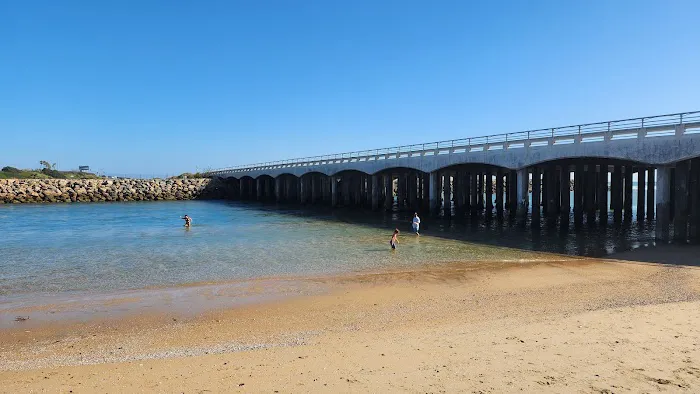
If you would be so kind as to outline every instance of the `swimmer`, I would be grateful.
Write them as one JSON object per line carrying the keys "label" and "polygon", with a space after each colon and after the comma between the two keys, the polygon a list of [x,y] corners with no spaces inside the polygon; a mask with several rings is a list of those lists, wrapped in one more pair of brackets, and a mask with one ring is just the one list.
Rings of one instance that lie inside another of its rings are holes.
{"label": "swimmer", "polygon": [[185,227],[188,227],[188,229],[191,225],[191,219],[188,215],[184,215],[181,219],[185,220]]}
{"label": "swimmer", "polygon": [[397,229],[395,229],[391,239],[389,243],[390,243],[392,250],[394,250],[396,249],[396,245],[399,243],[398,238],[399,230]]}

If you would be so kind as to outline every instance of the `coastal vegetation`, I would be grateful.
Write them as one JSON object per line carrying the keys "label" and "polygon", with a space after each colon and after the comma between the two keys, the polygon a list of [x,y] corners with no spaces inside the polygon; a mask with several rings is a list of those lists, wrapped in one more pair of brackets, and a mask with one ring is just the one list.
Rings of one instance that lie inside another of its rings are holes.
{"label": "coastal vegetation", "polygon": [[43,160],[39,162],[43,168],[37,169],[20,169],[15,167],[9,166],[2,167],[0,170],[0,179],[95,179],[100,178],[96,175],[88,172],[72,171],[61,171],[56,169],[56,165]]}
{"label": "coastal vegetation", "polygon": [[194,173],[190,173],[186,172],[172,178],[179,179],[192,179],[209,178],[203,173],[198,172]]}

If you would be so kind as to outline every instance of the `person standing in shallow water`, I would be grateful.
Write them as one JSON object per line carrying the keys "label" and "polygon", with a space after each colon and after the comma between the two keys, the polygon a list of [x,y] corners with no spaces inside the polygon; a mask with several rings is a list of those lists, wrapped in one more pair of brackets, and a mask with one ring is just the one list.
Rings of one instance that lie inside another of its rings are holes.
{"label": "person standing in shallow water", "polygon": [[191,218],[187,215],[183,215],[185,216],[181,218],[184,220],[185,220],[185,227],[189,228],[191,225]]}
{"label": "person standing in shallow water", "polygon": [[397,229],[395,229],[391,239],[390,242],[390,243],[392,250],[395,250],[398,243],[399,243],[398,238],[399,230]]}
{"label": "person standing in shallow water", "polygon": [[419,217],[417,213],[416,214],[415,212],[414,217],[412,220],[412,226],[413,232],[417,235],[421,235],[419,234],[420,222],[421,222]]}

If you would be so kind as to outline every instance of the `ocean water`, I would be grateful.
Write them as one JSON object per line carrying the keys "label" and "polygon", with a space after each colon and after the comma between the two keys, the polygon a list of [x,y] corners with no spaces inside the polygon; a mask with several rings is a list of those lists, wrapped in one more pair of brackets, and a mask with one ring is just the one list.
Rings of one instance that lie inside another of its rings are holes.
{"label": "ocean water", "polygon": [[[37,295],[46,296],[93,293],[171,286],[192,283],[286,276],[298,276],[348,272],[410,266],[444,261],[507,260],[527,258],[533,253],[516,249],[497,248],[492,245],[466,242],[441,236],[449,233],[450,226],[432,225],[437,237],[401,234],[398,252],[391,253],[388,243],[394,225],[408,230],[409,219],[390,215],[380,220],[357,221],[357,214],[350,213],[347,217],[326,213],[264,209],[254,205],[225,202],[185,201],[175,202],[94,203],[90,204],[0,205],[0,299],[23,299]],[[187,230],[180,219],[185,213],[193,217],[193,226]]]}
{"label": "ocean water", "polygon": [[[323,291],[322,281],[304,281],[305,277],[322,275],[410,268],[428,264],[486,261],[499,262],[561,259],[545,252],[597,257],[653,243],[653,223],[613,224],[575,227],[572,219],[568,226],[549,226],[543,221],[540,227],[520,226],[515,221],[423,216],[420,238],[410,233],[411,212],[371,212],[360,210],[305,209],[226,201],[179,201],[115,203],[11,205],[0,205],[0,328],[16,326],[15,317],[21,315],[32,316],[29,325],[64,319],[114,318],[119,313],[161,311],[190,313],[263,299]],[[391,252],[389,241],[394,227],[402,231],[397,252]],[[185,213],[193,218],[193,226],[187,230],[181,218]]]}

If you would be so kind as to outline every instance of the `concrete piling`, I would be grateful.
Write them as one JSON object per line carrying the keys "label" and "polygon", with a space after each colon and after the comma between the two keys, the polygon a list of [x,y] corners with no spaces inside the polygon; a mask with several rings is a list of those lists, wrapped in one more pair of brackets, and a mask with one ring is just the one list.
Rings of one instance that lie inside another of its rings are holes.
{"label": "concrete piling", "polygon": [[597,165],[588,163],[586,170],[586,183],[584,189],[584,202],[586,213],[586,222],[590,225],[594,224],[596,219],[596,200],[598,183],[597,180]]}
{"label": "concrete piling", "polygon": [[670,236],[670,231],[669,227],[670,223],[670,209],[671,187],[671,168],[664,166],[656,168],[656,238],[662,241],[668,241]]}
{"label": "concrete piling", "polygon": [[486,213],[486,217],[491,219],[493,212],[493,176],[491,170],[487,170],[486,173],[485,193],[485,197],[486,207],[485,205]]}
{"label": "concrete piling", "polygon": [[503,172],[500,168],[496,172],[496,212],[498,220],[503,218],[504,202],[504,181]]}
{"label": "concrete piling", "polygon": [[517,171],[516,179],[517,185],[517,215],[518,219],[521,224],[525,222],[527,218],[528,209],[529,185],[529,174],[527,168],[524,168]]}
{"label": "concrete piling", "polygon": [[533,225],[539,224],[540,215],[541,209],[541,175],[539,167],[533,167],[532,172],[532,204],[531,211],[532,221]]}
{"label": "concrete piling", "polygon": [[631,221],[632,217],[633,197],[633,167],[627,164],[624,168],[624,220],[627,222]]}
{"label": "concrete piling", "polygon": [[645,216],[645,202],[646,192],[645,188],[646,184],[646,167],[637,167],[637,203],[636,220],[639,222],[643,221]]}
{"label": "concrete piling", "polygon": [[686,242],[687,238],[688,216],[688,161],[682,161],[676,164],[675,173],[675,197],[673,221],[674,229],[673,240],[680,242]]}
{"label": "concrete piling", "polygon": [[646,215],[647,221],[652,221],[655,217],[655,183],[656,173],[655,168],[649,167],[647,171],[647,199],[646,203],[647,211]]}

